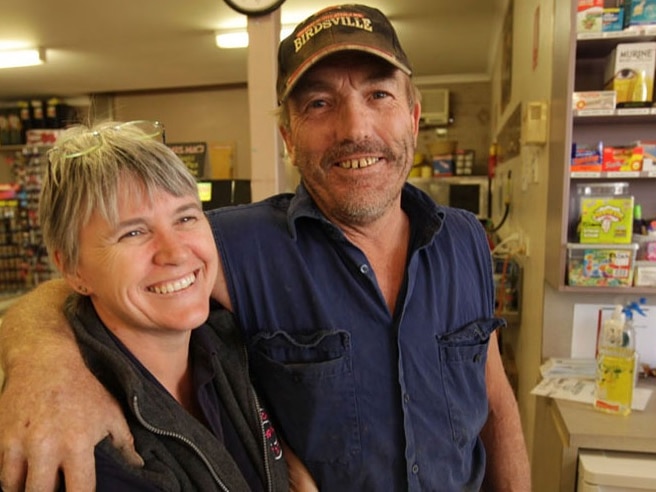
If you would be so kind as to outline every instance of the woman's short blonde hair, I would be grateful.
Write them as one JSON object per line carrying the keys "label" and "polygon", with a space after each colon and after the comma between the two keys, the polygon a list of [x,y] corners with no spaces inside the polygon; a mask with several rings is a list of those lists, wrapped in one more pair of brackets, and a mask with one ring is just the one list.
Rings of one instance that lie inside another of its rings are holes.
{"label": "woman's short blonde hair", "polygon": [[118,187],[128,184],[131,190],[141,190],[149,200],[155,191],[165,191],[175,196],[198,196],[196,181],[185,165],[172,150],[159,140],[146,133],[140,124],[124,124],[117,122],[105,122],[90,128],[82,125],[69,128],[59,137],[58,142],[48,153],[48,164],[44,172],[39,204],[39,219],[45,245],[52,256],[58,250],[63,271],[70,272],[77,268],[79,251],[78,246],[80,233],[95,210],[112,225],[118,222]]}

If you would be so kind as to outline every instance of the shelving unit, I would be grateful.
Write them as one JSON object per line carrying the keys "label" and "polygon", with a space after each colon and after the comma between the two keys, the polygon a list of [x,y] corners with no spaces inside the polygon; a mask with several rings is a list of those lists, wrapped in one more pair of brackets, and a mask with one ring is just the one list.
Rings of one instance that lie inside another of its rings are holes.
{"label": "shelving unit", "polygon": [[[579,219],[573,215],[575,211],[576,185],[583,182],[626,181],[630,182],[630,192],[642,206],[644,215],[648,217],[656,217],[656,171],[581,173],[569,173],[569,151],[573,142],[592,144],[602,142],[606,145],[624,145],[637,140],[656,140],[656,108],[626,108],[610,110],[592,110],[574,111],[571,104],[573,91],[598,91],[603,89],[603,77],[606,58],[618,43],[656,41],[656,26],[648,26],[637,30],[610,33],[578,34],[572,32],[569,50],[558,52],[555,57],[563,63],[554,72],[554,80],[561,78],[563,105],[562,111],[568,124],[560,134],[552,134],[553,146],[563,145],[564,151],[555,152],[552,163],[555,167],[552,174],[556,191],[550,191],[549,198],[551,213],[548,217],[554,235],[548,241],[547,265],[551,264],[546,273],[547,283],[560,292],[608,294],[656,294],[656,287],[588,287],[570,286],[566,284],[567,254],[567,242],[578,242],[571,236],[572,224]],[[562,180],[562,189],[558,189],[558,180]],[[561,157],[564,162],[556,162]]]}
{"label": "shelving unit", "polygon": [[[3,162],[3,180],[18,185],[18,192],[15,197],[0,200],[0,296],[21,293],[54,276],[55,271],[50,262],[41,235],[41,230],[38,223],[38,198],[41,187],[42,166],[44,162],[47,147],[39,146],[20,146],[4,146],[0,148],[0,158],[9,162]],[[10,180],[6,180],[4,175],[9,171]]]}

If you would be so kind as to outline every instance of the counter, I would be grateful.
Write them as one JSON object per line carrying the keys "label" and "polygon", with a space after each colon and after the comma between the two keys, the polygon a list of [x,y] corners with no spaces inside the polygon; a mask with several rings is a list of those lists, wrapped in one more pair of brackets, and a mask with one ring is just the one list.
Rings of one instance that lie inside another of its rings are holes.
{"label": "counter", "polygon": [[650,378],[640,382],[638,386],[650,388],[653,392],[644,411],[634,411],[626,417],[606,414],[593,409],[592,405],[564,400],[554,400],[542,397],[538,399],[536,418],[536,446],[533,457],[533,478],[534,490],[547,492],[560,491],[572,492],[576,490],[578,454],[580,449],[592,449],[634,452],[656,453],[656,378]]}

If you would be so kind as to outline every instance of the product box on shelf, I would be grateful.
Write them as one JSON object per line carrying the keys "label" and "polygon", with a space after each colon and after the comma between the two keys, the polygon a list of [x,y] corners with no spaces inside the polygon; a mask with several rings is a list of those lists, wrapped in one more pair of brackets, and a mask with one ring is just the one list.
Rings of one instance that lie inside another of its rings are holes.
{"label": "product box on shelf", "polygon": [[656,0],[626,0],[625,6],[624,23],[626,27],[650,25],[651,24],[656,24]]}
{"label": "product box on shelf", "polygon": [[605,146],[603,149],[603,154],[602,171],[612,172],[639,171],[642,169],[643,155],[643,148],[638,145],[628,145],[626,146]]}
{"label": "product box on shelf", "polygon": [[605,2],[602,17],[602,32],[613,32],[622,31],[624,28],[624,21],[625,9],[623,0],[619,0],[614,2]]}
{"label": "product box on shelf", "polygon": [[656,287],[656,262],[648,261],[636,261],[634,269],[634,285],[639,286]]}
{"label": "product box on shelf", "polygon": [[573,92],[572,109],[578,111],[605,110],[611,110],[615,109],[616,103],[616,92],[612,90],[610,91],[587,91]]}
{"label": "product box on shelf", "polygon": [[63,133],[64,129],[31,129],[26,132],[26,145],[54,145],[58,137]]}
{"label": "product box on shelf", "polygon": [[577,0],[577,32],[583,33],[594,32],[602,32],[602,19],[604,7],[604,0]]}
{"label": "product box on shelf", "polygon": [[606,59],[605,73],[604,78],[606,90],[615,90],[617,107],[646,107],[651,105],[653,95],[654,75],[656,67],[656,42],[645,42],[643,43],[619,43]]}
{"label": "product box on shelf", "polygon": [[603,156],[603,144],[600,142],[594,145],[577,143],[576,142],[572,144],[572,149],[570,165],[570,172],[600,172],[602,168]]}
{"label": "product box on shelf", "polygon": [[592,245],[569,243],[567,247],[568,253],[568,276],[567,281],[569,286],[591,286],[618,287],[631,286],[633,282],[634,267],[637,244],[617,245],[600,244]]}
{"label": "product box on shelf", "polygon": [[446,154],[442,155],[435,155],[432,157],[433,175],[436,176],[449,176],[453,175],[454,169],[454,161],[453,154]]}
{"label": "product box on shelf", "polygon": [[596,243],[622,244],[631,242],[633,216],[634,196],[583,196],[580,200],[580,211],[579,242],[584,243]]}
{"label": "product box on shelf", "polygon": [[643,156],[642,171],[649,172],[656,171],[656,141],[646,141],[638,141],[635,143],[643,148]]}

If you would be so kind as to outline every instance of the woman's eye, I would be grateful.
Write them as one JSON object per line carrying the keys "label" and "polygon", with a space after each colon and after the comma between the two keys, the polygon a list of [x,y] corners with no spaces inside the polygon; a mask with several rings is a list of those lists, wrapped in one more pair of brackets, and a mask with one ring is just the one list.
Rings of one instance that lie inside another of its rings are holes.
{"label": "woman's eye", "polygon": [[181,224],[182,223],[191,223],[196,221],[198,217],[194,216],[185,216],[180,219]]}
{"label": "woman's eye", "polygon": [[125,233],[120,236],[119,241],[121,240],[128,239],[141,236],[143,234],[142,231],[138,230],[132,230]]}

